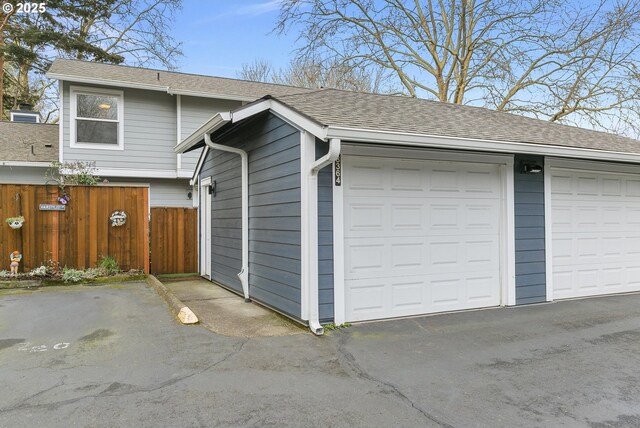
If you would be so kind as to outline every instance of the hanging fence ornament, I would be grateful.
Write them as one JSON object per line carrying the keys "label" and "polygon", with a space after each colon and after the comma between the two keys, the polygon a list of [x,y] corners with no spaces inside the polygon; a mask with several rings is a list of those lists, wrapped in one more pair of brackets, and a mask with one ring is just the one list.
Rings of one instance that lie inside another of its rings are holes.
{"label": "hanging fence ornament", "polygon": [[18,216],[20,217],[15,217],[7,218],[6,221],[11,228],[13,229],[17,229],[21,228],[24,222],[24,217],[22,216]]}
{"label": "hanging fence ornament", "polygon": [[126,223],[127,219],[127,215],[125,211],[115,211],[111,214],[110,219],[112,228],[113,227],[118,227],[122,226]]}
{"label": "hanging fence ornament", "polygon": [[62,193],[64,194],[58,198],[57,199],[57,200],[60,204],[65,205],[69,202],[70,198],[66,193]]}

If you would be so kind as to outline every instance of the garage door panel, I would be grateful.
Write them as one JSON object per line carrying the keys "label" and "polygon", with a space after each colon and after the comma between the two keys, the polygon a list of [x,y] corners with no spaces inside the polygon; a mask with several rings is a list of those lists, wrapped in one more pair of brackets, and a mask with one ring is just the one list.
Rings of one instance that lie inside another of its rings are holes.
{"label": "garage door panel", "polygon": [[[402,316],[496,305],[500,303],[500,236],[501,186],[499,168],[494,165],[433,161],[367,158],[346,155],[343,162],[345,205],[345,266],[347,316],[352,321]],[[374,188],[366,184],[366,174],[377,174]],[[351,183],[352,170],[356,170],[356,182]]]}
{"label": "garage door panel", "polygon": [[453,238],[449,237],[412,237],[408,238],[402,237],[385,238],[349,239],[345,240],[345,279],[358,279],[378,277],[387,277],[399,275],[417,275],[425,273],[438,274],[445,274],[453,272],[458,272],[462,274],[478,270],[499,269],[499,240],[493,237],[489,239],[485,236],[470,236]]}
{"label": "garage door panel", "polygon": [[640,291],[640,186],[640,180],[636,174],[618,174],[551,169],[552,254],[554,299],[634,291]]}

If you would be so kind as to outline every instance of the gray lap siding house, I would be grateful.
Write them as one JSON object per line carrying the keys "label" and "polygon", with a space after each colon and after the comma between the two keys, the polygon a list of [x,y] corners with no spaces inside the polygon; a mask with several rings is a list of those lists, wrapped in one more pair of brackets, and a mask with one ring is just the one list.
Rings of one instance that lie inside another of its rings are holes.
{"label": "gray lap siding house", "polygon": [[[301,306],[301,203],[300,174],[300,132],[274,115],[270,114],[258,117],[234,133],[224,136],[226,145],[242,149],[248,153],[249,178],[249,293],[251,298],[300,320]],[[237,154],[211,150],[203,164],[199,179],[210,177],[215,184],[215,192],[212,196],[211,231],[211,279],[237,292],[242,293],[242,287],[237,275],[241,269],[241,159]]]}

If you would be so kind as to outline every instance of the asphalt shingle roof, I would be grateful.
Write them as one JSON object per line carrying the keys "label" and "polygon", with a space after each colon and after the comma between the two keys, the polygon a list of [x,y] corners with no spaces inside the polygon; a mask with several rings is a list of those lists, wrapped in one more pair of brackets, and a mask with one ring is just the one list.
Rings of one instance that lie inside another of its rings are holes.
{"label": "asphalt shingle roof", "polygon": [[54,124],[40,124],[0,121],[0,161],[52,162],[58,160],[58,140],[59,136],[58,125]]}
{"label": "asphalt shingle roof", "polygon": [[[465,106],[407,97],[352,92],[332,89],[323,89],[307,93],[274,97],[280,101],[324,126],[328,126],[409,133],[415,134],[549,145],[631,153],[640,153],[640,141],[608,133],[589,130],[477,107]],[[478,142],[478,149],[482,148]]]}
{"label": "asphalt shingle roof", "polygon": [[75,78],[82,79],[93,79],[109,81],[117,86],[118,82],[156,87],[160,90],[169,89],[175,91],[191,91],[205,95],[215,95],[234,99],[238,98],[252,100],[268,95],[279,96],[312,91],[308,89],[291,86],[272,84],[225,78],[141,68],[65,59],[55,59],[48,71],[48,75],[59,76],[65,76],[71,80]]}

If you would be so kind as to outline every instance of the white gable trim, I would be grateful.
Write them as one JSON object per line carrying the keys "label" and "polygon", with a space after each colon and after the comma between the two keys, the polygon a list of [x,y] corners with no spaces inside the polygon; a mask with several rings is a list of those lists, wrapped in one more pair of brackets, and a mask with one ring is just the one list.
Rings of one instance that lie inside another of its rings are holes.
{"label": "white gable trim", "polygon": [[323,140],[327,137],[325,127],[301,114],[296,112],[278,101],[273,99],[265,99],[249,104],[238,109],[232,112],[221,112],[217,114],[186,138],[179,144],[174,147],[174,151],[178,153],[184,153],[190,149],[201,141],[205,133],[211,133],[225,124],[229,122],[236,123],[260,113],[269,110],[274,114],[289,124],[301,131],[306,131]]}
{"label": "white gable trim", "polygon": [[190,184],[193,186],[197,182],[197,178],[200,174],[200,172],[203,166],[209,151],[209,146],[205,146],[204,150],[202,151],[197,163],[196,167],[192,175],[190,180]]}
{"label": "white gable trim", "polygon": [[179,144],[174,147],[174,151],[177,153],[184,153],[186,152],[202,140],[205,133],[209,133],[213,132],[231,121],[231,114],[228,112],[220,112],[214,116],[202,125]]}

